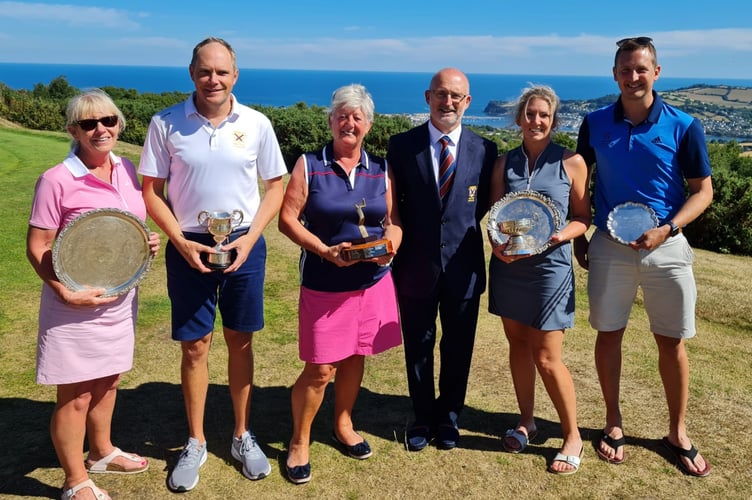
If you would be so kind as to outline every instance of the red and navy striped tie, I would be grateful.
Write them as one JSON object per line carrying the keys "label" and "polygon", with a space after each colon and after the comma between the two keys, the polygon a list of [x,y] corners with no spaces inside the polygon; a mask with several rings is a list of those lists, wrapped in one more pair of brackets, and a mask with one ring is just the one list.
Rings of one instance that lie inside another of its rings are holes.
{"label": "red and navy striped tie", "polygon": [[456,164],[449,148],[449,136],[443,136],[440,140],[442,146],[441,148],[439,162],[439,193],[443,203],[446,199],[446,196],[452,184]]}

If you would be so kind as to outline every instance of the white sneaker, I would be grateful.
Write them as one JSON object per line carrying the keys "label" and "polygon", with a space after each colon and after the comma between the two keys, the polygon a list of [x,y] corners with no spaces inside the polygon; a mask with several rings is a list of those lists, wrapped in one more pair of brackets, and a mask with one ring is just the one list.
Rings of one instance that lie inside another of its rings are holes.
{"label": "white sneaker", "polygon": [[240,438],[233,437],[231,449],[231,453],[234,458],[242,462],[243,466],[242,473],[248,478],[252,480],[258,480],[267,477],[271,471],[271,466],[267,458],[256,441],[256,437],[249,431],[245,431]]}
{"label": "white sneaker", "polygon": [[172,491],[181,492],[189,491],[195,487],[199,480],[199,468],[206,462],[207,456],[206,442],[201,446],[196,438],[189,438],[168,480],[168,486]]}

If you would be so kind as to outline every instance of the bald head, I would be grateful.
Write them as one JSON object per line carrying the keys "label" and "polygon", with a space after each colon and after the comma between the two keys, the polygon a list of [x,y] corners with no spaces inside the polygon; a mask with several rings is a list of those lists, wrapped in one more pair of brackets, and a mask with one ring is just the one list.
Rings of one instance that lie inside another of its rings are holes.
{"label": "bald head", "polygon": [[445,68],[440,70],[432,77],[429,89],[425,91],[425,98],[430,110],[431,123],[443,133],[449,133],[460,125],[463,114],[471,102],[468,77],[457,68]]}
{"label": "bald head", "polygon": [[430,84],[430,90],[434,90],[443,83],[448,82],[452,82],[463,87],[465,94],[469,94],[469,81],[466,75],[461,71],[455,68],[448,67],[440,70],[433,75]]}

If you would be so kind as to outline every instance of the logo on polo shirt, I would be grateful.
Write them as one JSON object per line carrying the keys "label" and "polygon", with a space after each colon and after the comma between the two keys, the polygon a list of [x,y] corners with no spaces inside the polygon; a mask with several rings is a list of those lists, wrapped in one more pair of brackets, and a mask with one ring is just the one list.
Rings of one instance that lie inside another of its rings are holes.
{"label": "logo on polo shirt", "polygon": [[232,135],[233,141],[233,146],[240,148],[244,148],[246,145],[246,133],[242,131],[234,131]]}
{"label": "logo on polo shirt", "polygon": [[658,136],[657,136],[650,142],[653,144],[662,144],[661,138]]}
{"label": "logo on polo shirt", "polygon": [[608,148],[612,148],[616,146],[620,141],[620,137],[613,138],[609,132],[605,132],[602,136],[600,142],[597,144]]}

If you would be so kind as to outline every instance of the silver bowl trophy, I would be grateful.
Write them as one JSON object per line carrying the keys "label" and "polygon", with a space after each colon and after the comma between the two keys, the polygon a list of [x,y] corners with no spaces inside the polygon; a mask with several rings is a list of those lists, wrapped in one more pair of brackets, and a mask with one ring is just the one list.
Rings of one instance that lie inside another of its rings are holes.
{"label": "silver bowl trophy", "polygon": [[208,267],[219,270],[227,268],[233,260],[232,253],[222,249],[222,244],[230,233],[242,223],[244,216],[242,210],[236,209],[231,212],[217,211],[209,211],[203,210],[198,215],[198,223],[206,227],[208,232],[212,235],[216,244],[214,247],[214,252],[207,255],[206,259]]}
{"label": "silver bowl trophy", "polygon": [[509,236],[508,242],[502,253],[505,255],[527,255],[532,254],[534,249],[530,247],[524,237],[525,234],[532,229],[534,223],[534,219],[528,218],[521,218],[519,219],[508,220],[499,222],[499,228],[502,233]]}
{"label": "silver bowl trophy", "polygon": [[535,255],[543,252],[551,245],[550,238],[561,226],[561,216],[553,201],[548,197],[539,192],[527,190],[509,193],[494,204],[490,210],[487,225],[488,236],[495,245],[506,245],[502,253],[506,255]]}
{"label": "silver bowl trophy", "polygon": [[652,208],[644,204],[635,202],[625,202],[614,207],[608,215],[607,220],[607,226],[610,236],[619,243],[627,245],[635,240],[648,230],[653,228],[658,227],[658,220],[656,215]]}
{"label": "silver bowl trophy", "polygon": [[377,239],[377,236],[368,234],[365,225],[365,216],[363,209],[366,205],[364,198],[360,203],[356,203],[355,206],[359,219],[359,228],[362,238],[357,239],[352,241],[352,246],[340,252],[344,261],[355,261],[368,259],[387,255],[393,252],[393,246],[391,241],[387,239]]}

